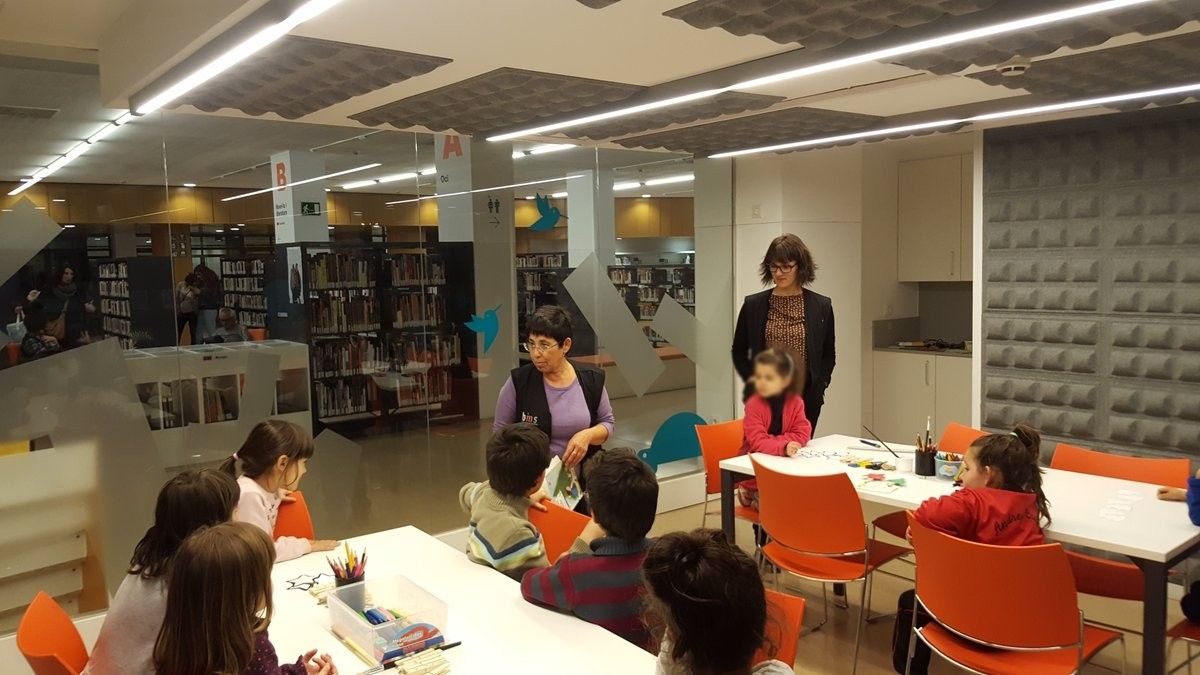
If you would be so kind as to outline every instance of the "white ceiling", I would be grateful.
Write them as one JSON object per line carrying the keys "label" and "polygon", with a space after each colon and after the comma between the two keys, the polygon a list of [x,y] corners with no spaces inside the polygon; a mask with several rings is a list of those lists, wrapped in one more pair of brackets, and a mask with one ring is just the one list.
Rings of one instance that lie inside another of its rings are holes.
{"label": "white ceiling", "polygon": [[98,49],[100,36],[135,0],[0,0],[0,40],[81,49]]}

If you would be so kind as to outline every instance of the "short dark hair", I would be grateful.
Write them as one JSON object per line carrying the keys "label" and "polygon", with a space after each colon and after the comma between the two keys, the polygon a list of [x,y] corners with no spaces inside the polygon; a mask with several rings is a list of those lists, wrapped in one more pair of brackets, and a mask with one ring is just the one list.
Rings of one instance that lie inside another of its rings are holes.
{"label": "short dark hair", "polygon": [[23,322],[27,332],[35,335],[44,330],[48,322],[44,306],[39,302],[35,301],[26,306]]}
{"label": "short dark hair", "polygon": [[234,479],[225,473],[214,469],[186,470],[167,481],[158,494],[155,510],[155,521],[136,546],[127,572],[145,579],[155,579],[168,571],[170,564],[183,541],[192,533],[202,527],[215,525],[229,521],[240,497],[240,490]]}
{"label": "short dark hair", "polygon": [[193,285],[197,283],[197,276],[193,273],[189,273],[184,277],[184,282],[189,285]]}
{"label": "short dark hair", "polygon": [[486,463],[488,479],[491,487],[501,494],[512,496],[526,495],[550,463],[549,437],[535,425],[528,423],[517,423],[506,426],[492,435],[486,446]]}
{"label": "short dark hair", "polygon": [[769,245],[760,266],[760,274],[763,285],[769,285],[773,278],[770,268],[773,264],[787,265],[792,263],[796,264],[797,283],[801,286],[806,286],[814,281],[817,268],[810,250],[798,236],[789,233],[776,237]]}
{"label": "short dark hair", "polygon": [[656,515],[659,486],[654,472],[628,448],[614,448],[597,454],[586,464],[585,473],[589,504],[593,518],[606,532],[627,542],[634,543],[643,539],[653,525]]}
{"label": "short dark hair", "polygon": [[571,315],[562,307],[555,305],[545,305],[536,309],[527,321],[528,336],[539,335],[550,337],[562,344],[565,340],[573,337],[573,327]]}

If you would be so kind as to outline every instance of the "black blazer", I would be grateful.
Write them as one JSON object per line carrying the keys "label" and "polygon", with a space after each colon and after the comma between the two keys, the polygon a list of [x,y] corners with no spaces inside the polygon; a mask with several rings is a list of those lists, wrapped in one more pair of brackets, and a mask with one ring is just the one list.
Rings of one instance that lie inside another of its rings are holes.
{"label": "black blazer", "polygon": [[[834,315],[830,298],[812,291],[804,288],[807,362],[807,377],[803,396],[807,417],[815,428],[835,364],[835,342]],[[733,365],[746,384],[744,400],[753,392],[749,380],[753,372],[753,361],[756,355],[767,347],[765,335],[770,296],[773,288],[746,297],[738,316],[733,339],[732,353]]]}

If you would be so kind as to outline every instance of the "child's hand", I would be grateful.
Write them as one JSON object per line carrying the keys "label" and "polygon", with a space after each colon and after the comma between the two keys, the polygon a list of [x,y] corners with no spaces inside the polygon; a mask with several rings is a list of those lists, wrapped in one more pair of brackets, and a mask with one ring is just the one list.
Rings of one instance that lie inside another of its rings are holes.
{"label": "child's hand", "polygon": [[578,537],[585,542],[590,543],[596,539],[608,536],[607,531],[592,518],[587,524]]}
{"label": "child's hand", "polygon": [[304,665],[308,675],[337,675],[337,671],[330,656],[326,654],[316,656],[318,650],[311,650],[303,655],[301,660]]}
{"label": "child's hand", "polygon": [[336,540],[310,540],[311,551],[316,552],[327,551],[331,551],[335,549],[339,546],[340,542]]}
{"label": "child's hand", "polygon": [[280,488],[279,493],[282,503],[293,503],[297,500],[291,496],[293,491],[284,488]]}
{"label": "child's hand", "polygon": [[793,441],[788,443],[785,449],[786,453],[788,457],[794,457],[801,450],[803,446],[797,442]]}
{"label": "child's hand", "polygon": [[909,528],[906,528],[905,537],[909,544],[912,544],[912,534],[911,527],[907,527]]}
{"label": "child's hand", "polygon": [[1166,501],[1186,501],[1187,490],[1186,489],[1166,487],[1159,487],[1157,493],[1158,499]]}
{"label": "child's hand", "polygon": [[541,502],[549,498],[544,486],[544,485],[534,493],[529,496],[531,507],[540,511],[547,512],[547,506]]}

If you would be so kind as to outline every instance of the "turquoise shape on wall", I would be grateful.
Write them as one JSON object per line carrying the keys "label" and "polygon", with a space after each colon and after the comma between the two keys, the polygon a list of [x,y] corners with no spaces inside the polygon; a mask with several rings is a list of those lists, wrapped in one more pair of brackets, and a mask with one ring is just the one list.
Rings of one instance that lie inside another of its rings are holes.
{"label": "turquoise shape on wall", "polygon": [[486,354],[493,345],[499,331],[499,323],[498,312],[500,305],[496,307],[485,311],[482,317],[478,315],[473,314],[471,320],[466,323],[466,326],[474,332],[483,335],[484,341],[484,353]]}
{"label": "turquoise shape on wall", "polygon": [[681,412],[673,415],[663,422],[655,434],[649,448],[639,451],[637,455],[655,471],[662,464],[700,456],[701,452],[695,426],[705,424],[704,419],[692,412]]}
{"label": "turquoise shape on wall", "polygon": [[551,206],[548,198],[543,196],[539,193],[535,195],[535,204],[540,216],[530,227],[531,231],[539,232],[553,229],[561,218],[565,218],[557,207]]}

